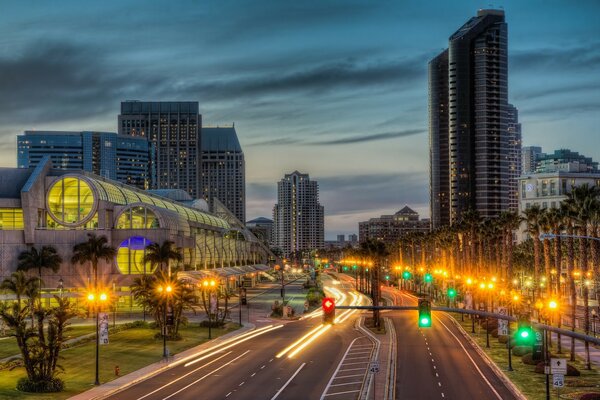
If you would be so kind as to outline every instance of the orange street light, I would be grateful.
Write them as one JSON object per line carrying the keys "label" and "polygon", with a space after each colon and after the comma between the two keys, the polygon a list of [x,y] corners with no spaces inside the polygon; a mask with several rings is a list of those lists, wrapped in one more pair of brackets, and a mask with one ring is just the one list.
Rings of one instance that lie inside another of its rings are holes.
{"label": "orange street light", "polygon": [[556,310],[558,308],[558,304],[556,300],[550,300],[548,304],[548,308],[552,310]]}

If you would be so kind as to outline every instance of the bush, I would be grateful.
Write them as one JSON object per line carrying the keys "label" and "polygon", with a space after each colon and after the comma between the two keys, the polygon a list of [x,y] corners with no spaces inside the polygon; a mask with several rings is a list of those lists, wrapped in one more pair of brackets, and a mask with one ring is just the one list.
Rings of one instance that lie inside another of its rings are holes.
{"label": "bush", "polygon": [[518,356],[524,356],[524,355],[532,352],[532,347],[530,346],[516,346],[512,349],[513,355]]}
{"label": "bush", "polygon": [[20,378],[17,384],[17,390],[24,392],[35,393],[48,393],[61,392],[64,388],[64,383],[61,379],[53,378],[47,381],[34,382],[25,377]]}
{"label": "bush", "polygon": [[493,329],[491,332],[491,336],[494,338],[498,338],[499,334],[498,336],[498,329]]}
{"label": "bush", "polygon": [[499,334],[498,339],[499,342],[504,344],[509,342],[510,339],[509,336],[504,335],[500,335]]}
{"label": "bush", "polygon": [[580,396],[579,399],[580,400],[600,400],[600,393],[594,392],[596,393],[586,393]]}
{"label": "bush", "polygon": [[577,368],[570,364],[567,364],[567,372],[566,376],[580,376],[581,374],[579,370]]}
{"label": "bush", "polygon": [[524,364],[529,365],[537,365],[539,361],[535,360],[532,359],[532,354],[530,353],[525,355],[521,358],[521,359]]}

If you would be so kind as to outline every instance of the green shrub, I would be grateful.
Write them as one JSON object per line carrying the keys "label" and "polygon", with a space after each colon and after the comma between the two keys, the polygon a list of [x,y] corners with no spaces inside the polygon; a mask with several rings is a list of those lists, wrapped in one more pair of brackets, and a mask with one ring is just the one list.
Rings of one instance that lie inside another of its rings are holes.
{"label": "green shrub", "polygon": [[577,368],[570,364],[567,364],[567,372],[566,376],[580,376],[581,374],[579,370]]}
{"label": "green shrub", "polygon": [[17,390],[24,392],[35,393],[48,393],[61,392],[64,388],[64,383],[61,379],[57,378],[53,378],[47,381],[34,382],[25,377],[20,378],[17,384]]}
{"label": "green shrub", "polygon": [[524,356],[524,355],[532,352],[532,347],[530,346],[516,346],[512,349],[513,355],[518,356]]}
{"label": "green shrub", "polygon": [[501,343],[505,344],[509,342],[510,339],[509,336],[503,335],[499,335],[498,337],[498,341]]}
{"label": "green shrub", "polygon": [[537,365],[539,361],[535,360],[532,359],[532,353],[531,353],[524,355],[521,359],[524,364],[529,365]]}
{"label": "green shrub", "polygon": [[491,336],[494,338],[498,338],[498,329],[493,329],[491,332]]}

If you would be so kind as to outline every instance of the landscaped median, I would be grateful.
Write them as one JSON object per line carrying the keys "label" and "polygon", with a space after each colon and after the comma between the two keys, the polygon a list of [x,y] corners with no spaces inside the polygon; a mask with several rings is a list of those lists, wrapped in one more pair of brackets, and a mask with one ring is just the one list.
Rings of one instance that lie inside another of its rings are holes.
{"label": "landscaped median", "polygon": [[[493,325],[490,323],[489,348],[486,348],[486,331],[485,324],[475,324],[475,333],[472,333],[472,321],[468,316],[464,316],[464,322],[459,314],[451,314],[455,319],[496,365],[515,385],[529,400],[542,400],[546,398],[544,374],[535,372],[537,365],[525,364],[522,359],[531,359],[531,354],[523,356],[522,353],[530,349],[520,348],[516,351],[513,347],[512,364],[513,371],[508,371],[508,352],[506,342],[502,343],[493,332]],[[588,371],[580,358],[573,362],[569,361],[568,364],[580,371],[581,376],[565,376],[565,387],[560,389],[560,398],[569,399],[579,399],[581,395],[585,393],[596,392],[600,393],[600,375],[597,370]],[[556,355],[556,346],[550,350],[553,357],[568,358],[569,354],[563,350],[563,354]],[[557,391],[550,381],[551,398],[557,398]],[[511,333],[516,331],[516,324],[511,323]]]}
{"label": "landscaped median", "polygon": [[[156,336],[156,330],[143,323],[133,323],[123,327],[119,331],[110,335],[109,344],[100,346],[100,382],[105,383],[116,378],[115,367],[119,366],[119,375],[125,375],[162,359],[162,339]],[[62,351],[60,363],[65,371],[58,376],[65,381],[65,388],[64,392],[45,394],[20,392],[15,389],[18,379],[26,375],[22,368],[0,370],[0,399],[65,399],[94,387],[95,357],[95,340],[91,338]],[[171,356],[200,344],[208,340],[208,329],[195,324],[180,328],[181,340],[166,342]],[[212,337],[215,338],[238,328],[238,324],[227,324],[224,329],[212,328]]]}

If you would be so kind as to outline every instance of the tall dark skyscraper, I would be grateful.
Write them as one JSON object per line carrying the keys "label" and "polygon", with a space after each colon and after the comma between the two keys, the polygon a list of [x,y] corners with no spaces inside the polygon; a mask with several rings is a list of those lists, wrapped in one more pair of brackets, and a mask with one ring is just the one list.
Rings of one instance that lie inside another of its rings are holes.
{"label": "tall dark skyscraper", "polygon": [[214,203],[214,198],[218,198],[223,205],[237,217],[238,221],[245,222],[245,164],[244,155],[236,133],[235,127],[202,127],[201,177],[202,196],[207,202],[212,211]]}
{"label": "tall dark skyscraper", "polygon": [[152,102],[126,101],[121,103],[121,112],[118,118],[118,134],[123,135],[139,136],[146,137],[151,144],[155,153],[151,167],[155,179],[151,185],[151,189],[183,189],[195,198],[201,198],[200,149],[201,117],[199,110],[198,102]]}
{"label": "tall dark skyscraper", "polygon": [[[515,135],[509,131],[509,124],[517,125],[515,108],[508,104],[507,43],[507,27],[503,10],[487,10],[481,10],[449,38],[447,78],[443,76],[444,52],[430,62],[430,119],[432,223],[434,227],[460,220],[463,213],[470,209],[478,211],[482,218],[495,217],[512,206],[511,195],[516,192],[517,182],[511,169],[518,145],[520,154],[520,140],[514,140]],[[446,173],[449,177],[449,221],[445,215],[442,206],[446,195],[444,186]],[[445,118],[446,111],[448,116],[447,130],[448,142],[446,142],[446,125],[436,119]],[[446,104],[443,94],[446,78],[448,99]],[[446,146],[448,146],[448,167],[444,161]]]}

